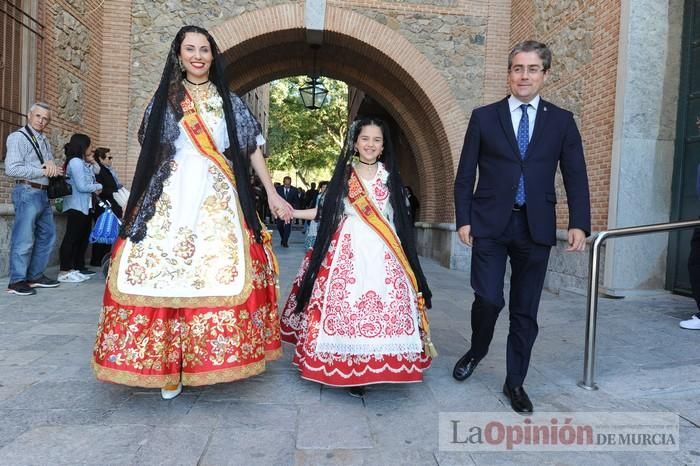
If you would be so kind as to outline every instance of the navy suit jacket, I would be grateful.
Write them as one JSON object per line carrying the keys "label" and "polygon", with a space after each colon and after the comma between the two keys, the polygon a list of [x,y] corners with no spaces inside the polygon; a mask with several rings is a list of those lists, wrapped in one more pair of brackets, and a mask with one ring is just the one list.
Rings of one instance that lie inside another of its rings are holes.
{"label": "navy suit jacket", "polygon": [[[543,100],[539,103],[533,132],[525,159],[521,161],[507,98],[500,101],[474,110],[468,126],[455,181],[454,190],[457,228],[466,225],[471,225],[471,235],[476,238],[481,237],[498,238],[503,234],[511,216],[520,175],[524,173],[528,225],[534,243],[553,246],[556,242],[556,210],[555,176],[558,165],[562,173],[569,211],[569,229],[578,228],[590,235],[590,203],[588,182],[581,138],[572,113]],[[474,190],[478,168],[478,184]]]}
{"label": "navy suit jacket", "polygon": [[284,194],[284,187],[283,185],[277,188],[278,194],[290,204],[294,208],[299,208],[299,193],[296,187],[290,186],[288,195],[286,197]]}

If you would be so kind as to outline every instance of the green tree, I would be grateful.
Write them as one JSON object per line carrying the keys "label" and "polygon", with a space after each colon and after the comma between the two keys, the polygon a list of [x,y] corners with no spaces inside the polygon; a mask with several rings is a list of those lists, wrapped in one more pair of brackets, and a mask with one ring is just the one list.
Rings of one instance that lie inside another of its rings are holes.
{"label": "green tree", "polygon": [[329,92],[326,102],[321,109],[313,110],[306,109],[301,100],[298,89],[305,84],[305,77],[294,77],[275,81],[271,84],[270,95],[270,118],[267,147],[269,156],[268,165],[273,170],[294,170],[304,184],[309,173],[316,170],[332,167],[341,150],[347,128],[347,86],[344,82],[326,79],[322,82]]}

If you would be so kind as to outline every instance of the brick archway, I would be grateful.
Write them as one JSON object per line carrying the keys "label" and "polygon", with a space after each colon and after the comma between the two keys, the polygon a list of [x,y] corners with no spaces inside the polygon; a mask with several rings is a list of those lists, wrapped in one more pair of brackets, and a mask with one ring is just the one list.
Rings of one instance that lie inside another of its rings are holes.
{"label": "brick archway", "polygon": [[[384,106],[402,128],[416,157],[422,196],[423,220],[429,222],[453,222],[453,215],[451,187],[466,125],[466,115],[458,105],[446,81],[425,56],[397,32],[371,19],[347,9],[327,6],[323,45],[317,53],[317,66],[325,76],[343,81],[364,91]],[[265,83],[283,77],[310,73],[312,66],[311,53],[305,39],[303,3],[279,5],[246,13],[225,22],[212,30],[227,62],[231,87],[241,94]]]}

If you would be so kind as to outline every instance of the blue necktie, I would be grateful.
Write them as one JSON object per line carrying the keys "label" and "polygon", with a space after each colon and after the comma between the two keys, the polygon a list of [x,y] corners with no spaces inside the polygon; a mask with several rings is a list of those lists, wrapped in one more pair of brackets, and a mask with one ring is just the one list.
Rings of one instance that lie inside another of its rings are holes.
{"label": "blue necktie", "polygon": [[[529,142],[529,119],[527,110],[530,104],[522,104],[520,106],[522,114],[518,127],[517,140],[521,160],[524,160],[527,150]],[[524,182],[524,176],[521,172],[515,199],[515,204],[521,206],[525,204],[526,200],[526,196]]]}

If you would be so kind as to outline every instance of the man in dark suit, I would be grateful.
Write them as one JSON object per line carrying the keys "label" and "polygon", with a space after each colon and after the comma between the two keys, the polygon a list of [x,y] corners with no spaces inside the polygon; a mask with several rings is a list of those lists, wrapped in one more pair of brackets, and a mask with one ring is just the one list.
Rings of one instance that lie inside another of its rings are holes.
{"label": "man in dark suit", "polygon": [[[316,199],[319,193],[316,187],[316,183],[312,182],[310,185],[310,189],[305,192],[302,204],[299,208],[307,209],[315,207]],[[303,228],[303,232],[306,236],[308,226],[311,221],[309,220],[302,220]]]}
{"label": "man in dark suit", "polygon": [[[537,314],[551,246],[556,245],[555,174],[559,165],[563,177],[569,211],[567,251],[583,251],[590,228],[590,206],[588,182],[581,138],[572,114],[540,98],[539,93],[546,81],[551,63],[551,53],[544,43],[526,41],[518,44],[510,51],[508,62],[508,82],[511,95],[503,100],[474,110],[468,126],[454,187],[457,229],[461,241],[472,248],[471,283],[475,296],[471,313],[472,336],[470,349],[456,364],[453,373],[455,379],[464,380],[470,376],[482,358],[486,356],[499,312],[505,305],[503,290],[507,258],[511,264],[509,311],[510,324],[507,342],[507,374],[503,390],[515,412],[526,414],[533,412],[532,404],[523,387],[529,364],[532,347],[538,332]],[[474,191],[477,169],[479,173],[478,185]]]}
{"label": "man in dark suit", "polygon": [[[277,188],[278,193],[295,209],[299,208],[299,194],[297,188],[291,186],[291,177],[285,176],[283,180],[283,185]],[[286,222],[278,218],[277,223],[277,227],[280,234],[282,247],[288,247],[288,242],[292,227],[290,222]]]}
{"label": "man in dark suit", "polygon": [[306,209],[315,207],[316,198],[319,193],[316,187],[316,183],[312,182],[310,185],[310,189],[306,191],[304,201],[304,205],[301,207]]}

